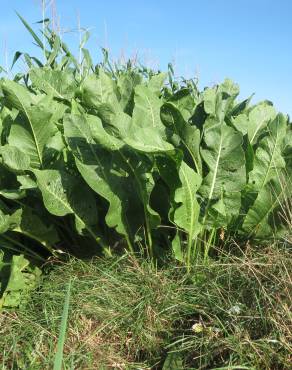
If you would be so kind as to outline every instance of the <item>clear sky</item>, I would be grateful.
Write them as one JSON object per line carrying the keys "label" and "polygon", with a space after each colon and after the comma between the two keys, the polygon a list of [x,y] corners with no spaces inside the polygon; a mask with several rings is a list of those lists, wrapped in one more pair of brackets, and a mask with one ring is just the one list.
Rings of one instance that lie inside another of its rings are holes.
{"label": "clear sky", "polygon": [[[221,81],[227,76],[240,84],[242,98],[255,93],[254,101],[265,99],[272,100],[277,108],[292,115],[292,0],[138,0],[55,0],[57,13],[60,19],[61,28],[69,30],[77,27],[78,16],[83,27],[90,28],[92,36],[88,47],[98,59],[100,46],[108,47],[115,58],[123,54],[129,57],[136,53],[149,65],[165,69],[169,61],[175,62],[177,75],[195,76],[199,77],[201,87]],[[14,12],[18,11],[28,22],[32,23],[41,19],[40,0],[0,0],[1,7],[0,20],[0,65],[4,66],[11,61],[16,50],[25,51],[33,54],[34,50],[30,36],[24,29]],[[79,37],[77,33],[67,33],[68,44],[77,46]],[[51,17],[51,9],[48,5],[47,16]]]}

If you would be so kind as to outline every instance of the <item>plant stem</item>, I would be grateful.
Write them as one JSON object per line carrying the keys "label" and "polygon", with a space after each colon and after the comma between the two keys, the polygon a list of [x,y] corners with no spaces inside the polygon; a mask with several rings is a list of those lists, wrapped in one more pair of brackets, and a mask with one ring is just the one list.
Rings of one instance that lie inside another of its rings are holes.
{"label": "plant stem", "polygon": [[188,240],[187,251],[187,271],[189,274],[191,267],[191,254],[193,243],[192,237],[191,239],[189,234],[188,236]]}
{"label": "plant stem", "polygon": [[46,44],[45,35],[45,9],[46,5],[45,0],[42,0],[42,30],[43,46],[43,63],[45,66],[46,60],[46,53],[45,42]]}
{"label": "plant stem", "polygon": [[209,251],[212,244],[213,246],[213,241],[216,236],[216,229],[214,228],[212,228],[211,234],[209,236],[207,241],[204,246],[204,263],[206,264],[208,262],[209,258]]}
{"label": "plant stem", "polygon": [[26,251],[27,255],[31,255],[30,256],[38,259],[43,262],[46,260],[40,256],[36,253],[31,250],[23,244],[20,242],[4,234],[2,234],[1,237],[5,239],[15,245],[21,248],[25,251]]}

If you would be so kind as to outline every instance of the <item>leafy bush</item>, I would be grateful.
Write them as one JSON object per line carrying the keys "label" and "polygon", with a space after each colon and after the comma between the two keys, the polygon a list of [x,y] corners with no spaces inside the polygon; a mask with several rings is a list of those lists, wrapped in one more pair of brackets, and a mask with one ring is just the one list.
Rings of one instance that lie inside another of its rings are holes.
{"label": "leafy bush", "polygon": [[[1,110],[0,219],[1,245],[12,250],[20,250],[34,256],[40,245],[50,253],[65,248],[71,252],[79,244],[85,252],[95,245],[105,254],[111,254],[110,246],[117,245],[133,251],[143,247],[151,257],[166,254],[172,249],[177,259],[186,261],[189,266],[198,255],[208,256],[210,246],[231,237],[268,239],[276,235],[284,237],[286,220],[281,216],[284,200],[291,196],[292,130],[288,117],[280,113],[267,101],[250,106],[250,98],[238,103],[239,87],[227,78],[222,84],[200,91],[192,80],[175,81],[171,65],[167,73],[157,73],[130,63],[122,66],[110,64],[106,50],[103,63],[94,66],[83,41],[80,49],[84,57],[80,63],[74,58],[60,38],[47,27],[45,32],[47,47],[22,19],[37,43],[44,51],[45,63],[24,54],[29,69],[26,73],[16,75],[13,81],[3,77],[0,84],[1,94]],[[22,54],[16,53],[14,63]]]}

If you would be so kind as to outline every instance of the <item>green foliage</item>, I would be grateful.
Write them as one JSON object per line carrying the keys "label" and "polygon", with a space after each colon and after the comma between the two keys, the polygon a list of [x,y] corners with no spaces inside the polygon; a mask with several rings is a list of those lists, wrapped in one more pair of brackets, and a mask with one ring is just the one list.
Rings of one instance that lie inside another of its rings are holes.
{"label": "green foliage", "polygon": [[[100,253],[110,254],[113,244],[134,251],[143,248],[150,257],[159,257],[173,248],[176,256],[190,267],[194,260],[202,255],[207,257],[210,246],[222,240],[222,234],[244,238],[270,238],[285,228],[279,213],[283,199],[291,194],[291,145],[292,129],[288,117],[276,112],[268,101],[250,107],[250,99],[238,102],[239,87],[227,78],[222,84],[198,92],[195,81],[175,80],[171,66],[168,74],[156,72],[128,63],[124,65],[112,65],[105,50],[103,62],[93,67],[91,59],[84,46],[89,35],[85,34],[80,47],[84,57],[80,62],[75,59],[59,36],[49,29],[48,21],[45,33],[47,48],[25,21],[20,18],[38,45],[44,51],[45,63],[25,55],[28,71],[15,77],[13,81],[6,78],[0,79],[0,126],[1,132],[0,163],[0,238],[8,249],[36,256],[43,247],[51,252],[66,248],[72,250],[77,243],[86,248],[95,246]],[[17,53],[14,62],[22,56]]]}
{"label": "green foliage", "polygon": [[2,296],[0,300],[0,309],[13,309],[17,308],[21,305],[24,305],[26,301],[30,296],[30,292],[38,285],[41,272],[39,268],[33,267],[27,259],[25,259],[23,255],[17,255],[11,256],[8,260],[2,251],[0,251],[0,289]]}

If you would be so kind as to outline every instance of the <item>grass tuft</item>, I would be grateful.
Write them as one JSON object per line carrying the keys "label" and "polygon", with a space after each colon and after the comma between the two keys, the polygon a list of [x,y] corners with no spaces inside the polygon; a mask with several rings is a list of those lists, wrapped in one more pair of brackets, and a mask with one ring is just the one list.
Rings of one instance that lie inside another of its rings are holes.
{"label": "grass tuft", "polygon": [[51,369],[57,345],[61,313],[69,281],[74,277],[71,293],[67,338],[64,347],[64,369],[162,369],[165,359],[174,356],[183,369],[285,369],[289,369],[292,351],[291,288],[291,251],[273,246],[265,249],[247,247],[243,254],[222,255],[218,261],[212,261],[207,265],[197,265],[189,274],[174,262],[163,268],[157,268],[147,261],[133,258],[128,255],[118,258],[95,259],[89,262],[72,259],[69,263],[57,265],[44,279],[40,289],[33,294],[31,300],[23,310],[17,313],[2,313],[0,317],[0,363],[3,369]]}

